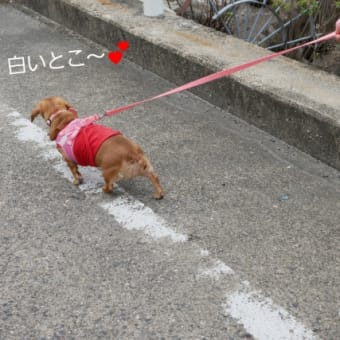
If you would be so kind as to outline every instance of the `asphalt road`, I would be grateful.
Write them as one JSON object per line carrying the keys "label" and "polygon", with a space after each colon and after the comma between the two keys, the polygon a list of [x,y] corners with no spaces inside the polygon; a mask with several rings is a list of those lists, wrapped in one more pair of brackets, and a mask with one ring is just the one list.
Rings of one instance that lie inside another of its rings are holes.
{"label": "asphalt road", "polygon": [[[53,95],[63,96],[78,109],[82,117],[157,94],[175,86],[123,59],[117,66],[108,60],[104,49],[55,24],[5,5],[0,5],[0,191],[0,339],[7,339],[242,339],[335,339],[339,338],[340,280],[340,173],[290,146],[214,107],[189,93],[183,93],[141,106],[104,121],[138,142],[149,156],[167,194],[161,202],[152,199],[153,188],[145,178],[121,183],[112,195],[100,193],[101,177],[92,169],[82,169],[86,182],[79,188],[73,186],[66,168],[47,139],[43,121],[29,122],[30,111],[39,99]],[[26,73],[10,74],[9,58],[24,57]],[[105,53],[103,58],[87,56]]]}

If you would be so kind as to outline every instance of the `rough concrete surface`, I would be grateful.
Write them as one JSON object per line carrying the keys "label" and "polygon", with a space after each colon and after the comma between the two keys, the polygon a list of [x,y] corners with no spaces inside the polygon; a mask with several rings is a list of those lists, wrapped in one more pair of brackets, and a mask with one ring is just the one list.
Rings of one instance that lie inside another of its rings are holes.
{"label": "rough concrete surface", "polygon": [[[200,77],[265,55],[267,51],[190,21],[165,12],[165,17],[160,19],[143,17],[142,3],[137,1],[99,0],[15,0],[23,4],[89,38],[109,48],[113,48],[113,42],[123,38],[130,42],[131,48],[126,55],[128,59],[177,84],[181,84]],[[340,170],[340,93],[339,78],[286,58],[279,58],[234,75],[194,89],[193,93],[263,129]]]}
{"label": "rough concrete surface", "polygon": [[[88,191],[75,187],[54,169],[54,161],[45,158],[40,140],[20,141],[18,136],[37,101],[45,96],[60,95],[69,100],[79,111],[82,117],[153,95],[175,85],[123,58],[120,64],[114,65],[105,58],[86,60],[89,53],[107,53],[106,49],[34,14],[30,16],[7,5],[0,5],[0,250],[0,339],[261,339],[225,307],[227,301],[236,291],[255,292],[262,305],[269,299],[320,339],[339,339],[339,266],[340,173],[336,170],[190,93],[183,93],[141,106],[104,121],[108,125],[120,130],[140,144],[151,159],[165,189],[166,195],[163,201],[153,201],[151,185],[143,178],[119,184],[132,199],[140,202],[166,221],[175,230],[188,236],[186,242],[172,242],[166,238],[155,239],[138,230],[123,225],[99,206],[103,203],[113,204],[124,195],[118,190],[111,195]],[[37,70],[15,75],[9,75],[8,58],[15,56],[31,57],[32,66],[39,65]],[[55,63],[65,69],[54,70],[42,66],[39,55],[49,61],[52,53],[64,56]],[[79,56],[73,55],[73,62],[85,62],[83,67],[68,66],[69,50],[83,50]],[[34,126],[47,133],[46,126],[38,119]],[[270,327],[272,320],[266,319],[261,323],[262,328]],[[223,263],[225,270],[209,270]],[[20,119],[7,114],[18,110]],[[85,185],[90,179],[85,175]]]}

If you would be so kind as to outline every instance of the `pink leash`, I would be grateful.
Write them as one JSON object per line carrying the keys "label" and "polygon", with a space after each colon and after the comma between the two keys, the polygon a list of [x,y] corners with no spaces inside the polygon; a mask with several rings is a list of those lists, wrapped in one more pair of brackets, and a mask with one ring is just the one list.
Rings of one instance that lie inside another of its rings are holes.
{"label": "pink leash", "polygon": [[100,119],[106,116],[111,116],[151,101],[167,96],[187,90],[213,81],[248,68],[269,60],[288,53],[307,46],[318,43],[326,41],[336,36],[336,32],[333,32],[311,41],[298,46],[293,47],[288,49],[264,56],[249,62],[244,63],[240,65],[229,68],[198,79],[185,84],[150,98],[146,99],[130,104],[107,111],[101,116],[98,118]]}

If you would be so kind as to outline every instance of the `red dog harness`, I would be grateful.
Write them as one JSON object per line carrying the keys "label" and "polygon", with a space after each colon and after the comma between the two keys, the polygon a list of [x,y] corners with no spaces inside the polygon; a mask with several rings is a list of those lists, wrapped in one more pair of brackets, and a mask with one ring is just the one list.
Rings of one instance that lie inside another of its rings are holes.
{"label": "red dog harness", "polygon": [[62,148],[69,159],[82,166],[96,166],[95,159],[97,152],[104,141],[113,136],[121,135],[121,132],[104,126],[93,124],[99,117],[95,115],[84,119],[76,119],[70,122],[64,129],[60,131],[56,139],[56,146]]}

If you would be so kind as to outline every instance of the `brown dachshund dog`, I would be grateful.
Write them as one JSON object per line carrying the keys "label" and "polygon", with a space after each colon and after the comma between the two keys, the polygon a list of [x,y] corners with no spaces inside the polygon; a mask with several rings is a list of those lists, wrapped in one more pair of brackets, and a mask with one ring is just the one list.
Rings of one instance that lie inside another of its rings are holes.
{"label": "brown dachshund dog", "polygon": [[[49,136],[52,141],[56,141],[58,150],[62,155],[74,177],[73,184],[78,185],[82,182],[82,177],[78,170],[78,165],[91,166],[95,166],[101,168],[105,184],[103,187],[103,192],[111,192],[113,187],[113,183],[119,180],[142,176],[149,178],[155,189],[154,198],[159,199],[163,198],[164,193],[157,176],[150,162],[140,147],[119,132],[103,126],[87,122],[79,127],[79,121],[77,111],[71,107],[71,105],[62,98],[58,97],[50,97],[40,101],[32,111],[31,116],[32,122],[40,113],[49,127]],[[94,144],[93,152],[84,150],[90,145]],[[73,135],[74,139],[72,142],[66,141],[69,135]],[[75,134],[72,126],[78,128]]]}

